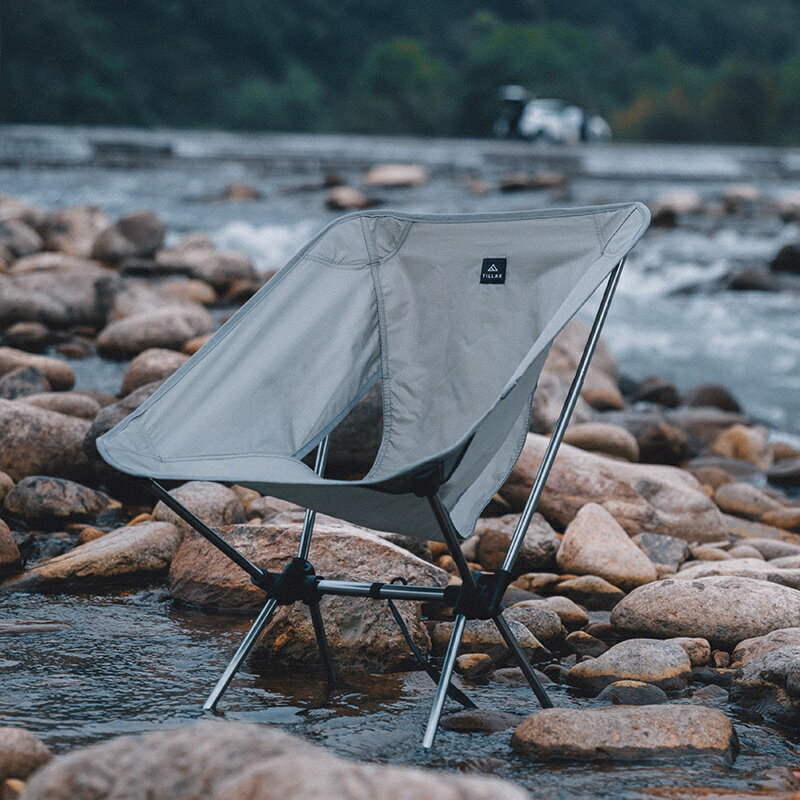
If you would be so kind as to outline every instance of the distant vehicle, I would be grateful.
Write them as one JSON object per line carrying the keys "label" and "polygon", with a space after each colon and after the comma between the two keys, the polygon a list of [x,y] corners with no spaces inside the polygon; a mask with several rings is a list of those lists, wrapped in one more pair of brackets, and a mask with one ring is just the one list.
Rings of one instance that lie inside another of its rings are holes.
{"label": "distant vehicle", "polygon": [[494,134],[499,138],[515,138],[559,144],[576,144],[582,142],[608,141],[611,137],[611,130],[606,120],[597,115],[589,115],[578,106],[565,100],[536,98],[522,86],[511,85],[501,87],[500,92],[503,107],[494,124]]}

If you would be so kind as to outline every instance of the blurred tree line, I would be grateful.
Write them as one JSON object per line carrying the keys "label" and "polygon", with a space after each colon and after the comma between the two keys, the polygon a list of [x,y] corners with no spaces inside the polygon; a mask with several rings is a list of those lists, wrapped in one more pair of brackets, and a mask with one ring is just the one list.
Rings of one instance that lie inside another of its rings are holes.
{"label": "blurred tree line", "polygon": [[589,0],[449,0],[444,4],[419,0],[271,0],[2,0],[0,7],[0,117],[1,121],[211,127],[260,130],[348,131],[486,136],[498,110],[497,87],[519,82],[539,96],[564,97],[608,118],[618,138],[798,144],[800,135],[800,0],[695,0],[658,3],[653,0],[618,0],[612,5]]}

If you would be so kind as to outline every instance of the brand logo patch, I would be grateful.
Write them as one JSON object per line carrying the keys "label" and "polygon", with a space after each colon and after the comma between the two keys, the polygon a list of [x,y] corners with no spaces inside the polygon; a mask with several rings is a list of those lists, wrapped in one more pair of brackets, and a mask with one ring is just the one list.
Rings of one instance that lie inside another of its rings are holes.
{"label": "brand logo patch", "polygon": [[480,276],[480,284],[504,284],[506,278],[507,258],[483,258]]}

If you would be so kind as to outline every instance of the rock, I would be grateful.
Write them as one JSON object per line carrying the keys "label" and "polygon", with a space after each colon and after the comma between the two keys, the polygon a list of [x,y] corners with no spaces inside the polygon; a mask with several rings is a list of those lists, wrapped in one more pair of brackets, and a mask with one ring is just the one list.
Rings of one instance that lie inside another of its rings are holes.
{"label": "rock", "polygon": [[19,219],[34,227],[41,222],[44,215],[42,211],[10,195],[0,194],[0,220],[12,220]]}
{"label": "rock", "polygon": [[687,566],[675,575],[676,579],[689,581],[714,576],[739,576],[745,578],[772,582],[795,589],[800,589],[800,569],[779,567],[760,559],[731,559],[726,561],[706,562]]}
{"label": "rock", "polygon": [[800,718],[800,644],[792,644],[762,653],[749,659],[735,674],[731,687],[731,701],[770,720],[783,724],[795,726]]}
{"label": "rock", "polygon": [[215,328],[215,323],[209,313],[201,306],[188,306],[182,305],[134,315],[111,323],[104,328],[97,337],[97,348],[102,355],[112,358],[131,358],[142,352],[151,348],[162,348],[180,350],[183,344],[192,338],[210,332]]}
{"label": "rock", "polygon": [[55,250],[67,255],[83,257],[90,256],[95,239],[105,229],[109,226],[110,221],[103,212],[93,206],[84,205],[64,209],[46,214],[39,226],[39,231],[44,241],[45,249]]}
{"label": "rock", "polygon": [[624,428],[620,426],[599,422],[588,422],[570,426],[565,435],[563,441],[580,449],[592,452],[596,452],[634,462],[639,460],[639,448],[635,437]]}
{"label": "rock", "polygon": [[493,710],[465,709],[445,716],[441,720],[441,725],[443,729],[461,732],[473,732],[492,733],[516,727],[523,718],[517,714]]}
{"label": "rock", "polygon": [[726,411],[737,413],[741,412],[740,404],[726,387],[716,384],[701,384],[689,391],[682,401],[687,405],[694,407],[714,407]]}
{"label": "rock", "polygon": [[192,723],[176,729],[150,732],[142,735],[118,737],[59,757],[29,780],[25,793],[27,800],[108,800],[115,798],[168,798],[172,800],[273,800],[305,800],[312,797],[323,797],[327,800],[364,800],[378,796],[387,800],[409,800],[435,797],[441,800],[526,800],[527,793],[512,784],[493,777],[450,774],[406,767],[363,764],[339,757],[300,738],[268,726],[215,720]]}
{"label": "rock", "polygon": [[[421,585],[446,585],[446,573],[363,529],[317,517],[312,548],[313,563],[318,573],[326,578],[368,581],[386,580],[388,576],[399,576]],[[321,605],[334,657],[348,664],[359,664],[385,670],[414,664],[406,644],[386,604],[355,598],[327,596]],[[188,535],[170,566],[169,587],[172,596],[178,601],[214,610],[260,609],[264,602],[264,593],[252,584],[244,572],[198,535]],[[227,527],[221,530],[226,540],[261,567],[279,572],[296,554],[301,527],[299,521]],[[257,647],[260,659],[297,663],[316,663],[318,657],[312,625],[305,605],[280,608]],[[426,653],[430,647],[429,638],[420,620],[419,606],[415,603],[399,603],[398,608],[417,645]]]}
{"label": "rock", "polygon": [[772,463],[772,453],[768,440],[768,431],[762,426],[748,426],[737,424],[721,432],[711,445],[710,452],[715,455],[747,461],[754,464],[761,469],[767,469]]}
{"label": "rock", "polygon": [[561,619],[557,613],[536,600],[526,600],[504,610],[504,616],[507,620],[521,623],[540,641],[548,646],[560,642],[564,634]]}
{"label": "rock", "polygon": [[24,403],[47,410],[87,420],[93,420],[100,411],[101,407],[97,400],[82,393],[81,392],[49,392],[30,395],[21,399]]}
{"label": "rock", "polygon": [[[672,535],[691,541],[708,541],[720,538],[724,531],[724,525],[718,509],[707,497],[696,480],[683,470],[670,467],[626,463],[581,451],[568,445],[562,445],[542,495],[539,510],[555,526],[566,527],[585,504],[598,501],[631,536],[643,532]],[[548,441],[545,437],[529,433],[521,455],[501,493],[517,510],[523,506]]]}
{"label": "rock", "polygon": [[[571,377],[565,374],[543,371],[540,375],[532,402],[530,430],[540,434],[548,434],[552,432],[559,417],[571,383]],[[591,421],[594,414],[593,410],[583,398],[579,397],[571,418],[573,424],[582,424]]]}
{"label": "rock", "polygon": [[0,591],[35,591],[53,588],[87,590],[104,583],[111,583],[115,586],[152,577],[166,571],[181,542],[182,534],[174,525],[162,522],[151,522],[117,529],[100,538],[77,547],[64,554],[48,560],[14,578],[0,584]]}
{"label": "rock", "polygon": [[709,642],[705,639],[698,637],[676,637],[669,640],[683,648],[689,658],[692,667],[705,666],[709,661],[711,657],[711,648]]}
{"label": "rock", "polygon": [[567,636],[565,640],[565,644],[568,649],[579,657],[587,657],[595,658],[601,655],[609,649],[605,643],[591,635],[583,631],[574,631]]}
{"label": "rock", "polygon": [[800,487],[800,458],[783,460],[772,466],[767,472],[767,477],[770,483],[779,486],[789,488],[795,488]]}
{"label": "rock", "polygon": [[675,571],[689,556],[690,551],[687,542],[676,537],[659,534],[645,533],[634,537],[633,541],[639,546],[652,563],[666,565]]}
{"label": "rock", "polygon": [[555,596],[538,600],[529,600],[517,605],[524,606],[539,606],[543,608],[551,610],[557,614],[565,628],[569,630],[583,627],[588,624],[589,618],[584,608],[568,598],[563,596]]}
{"label": "rock", "polygon": [[7,495],[4,502],[4,508],[6,512],[30,525],[69,522],[94,518],[100,511],[112,508],[121,508],[120,503],[104,493],[68,480],[38,475],[24,477]]}
{"label": "rock", "polygon": [[729,556],[733,559],[748,558],[756,558],[764,561],[762,554],[757,549],[747,545],[738,545],[727,550]]}
{"label": "rock", "polygon": [[666,422],[656,422],[651,425],[641,428],[637,434],[637,443],[640,453],[640,461],[644,463],[679,466],[690,456],[690,449],[687,435],[677,427]]}
{"label": "rock", "polygon": [[593,575],[587,575],[576,578],[569,579],[559,583],[555,591],[559,594],[562,594],[592,610],[611,610],[625,596],[624,592],[601,577]]}
{"label": "rock", "polygon": [[456,660],[455,671],[464,677],[470,679],[479,678],[486,675],[492,670],[493,664],[493,660],[488,654],[482,653],[471,653],[458,656]]}
{"label": "rock", "polygon": [[499,182],[499,188],[501,192],[511,192],[542,189],[553,189],[560,188],[566,185],[568,181],[565,175],[559,172],[543,171],[532,173],[521,171],[502,176]]}
{"label": "rock", "polygon": [[35,394],[50,391],[50,385],[40,370],[32,365],[15,369],[0,377],[0,398],[12,400]]}
{"label": "rock", "polygon": [[[712,545],[694,546],[690,548],[690,552],[693,558],[698,561],[714,561],[731,560],[732,556],[722,548],[727,542],[718,545]],[[687,563],[683,566],[689,567],[695,565]]]}
{"label": "rock", "polygon": [[640,402],[652,403],[669,408],[676,408],[680,402],[680,398],[676,387],[659,376],[652,376],[643,380],[638,386],[631,396],[631,402],[635,403]]}
{"label": "rock", "polygon": [[383,421],[382,397],[380,388],[377,384],[370,390],[332,433],[331,437],[326,476],[346,479],[350,477],[363,476],[371,467],[375,460],[380,445]]}
{"label": "rock", "polygon": [[0,519],[0,575],[7,574],[18,570],[21,565],[21,556],[17,545],[8,527],[4,521]]}
{"label": "rock", "polygon": [[726,213],[735,213],[744,209],[749,209],[764,199],[761,191],[751,184],[738,183],[728,185],[724,190],[722,196],[723,203]]}
{"label": "rock", "polygon": [[778,540],[789,535],[784,530],[767,525],[735,516],[723,513],[722,516],[727,529],[728,535],[737,538],[745,538],[749,541],[754,538],[761,539],[773,539]]}
{"label": "rock", "polygon": [[791,508],[781,508],[765,512],[761,517],[761,521],[768,525],[791,531],[800,532],[800,507],[793,507]]}
{"label": "rock", "polygon": [[20,727],[0,727],[0,781],[6,780],[10,778],[25,779],[52,759],[52,754],[48,747],[36,736],[32,732]]}
{"label": "rock", "polygon": [[125,373],[119,395],[123,397],[138,388],[154,381],[163,381],[188,360],[188,356],[168,349],[150,348],[140,353],[132,360]]}
{"label": "rock", "polygon": [[342,185],[331,187],[328,191],[326,201],[327,207],[333,210],[344,210],[361,209],[369,207],[371,203],[365,193],[356,187]]}
{"label": "rock", "polygon": [[415,164],[387,163],[373,166],[364,177],[364,183],[368,186],[377,186],[389,188],[420,186],[426,184],[429,178],[429,172],[424,166]]}
{"label": "rock", "polygon": [[722,712],[699,706],[660,704],[639,706],[608,706],[599,708],[575,709],[554,708],[539,711],[526,718],[515,731],[511,742],[515,750],[542,758],[565,758],[581,760],[637,760],[649,758],[670,758],[705,755],[715,755],[730,759],[734,758],[739,745],[731,721]]}
{"label": "rock", "polygon": [[800,556],[800,544],[783,541],[779,539],[751,537],[746,539],[747,544],[760,552],[763,558],[770,560],[783,557]]}
{"label": "rock", "polygon": [[89,421],[42,409],[17,401],[0,400],[0,470],[4,471],[16,482],[26,476],[45,473],[62,477],[80,479],[87,470],[87,460],[82,448],[83,439],[89,427]]}
{"label": "rock", "polygon": [[770,263],[770,268],[773,272],[792,273],[790,274],[800,275],[800,244],[793,243],[782,246]]}
{"label": "rock", "polygon": [[42,351],[50,340],[50,332],[46,326],[39,322],[31,321],[27,322],[18,322],[7,328],[3,335],[4,342],[11,347],[33,353]]}
{"label": "rock", "polygon": [[61,359],[33,354],[7,347],[0,347],[0,375],[5,375],[20,368],[29,367],[36,368],[47,380],[50,385],[47,389],[43,389],[38,391],[48,391],[50,387],[55,390],[69,390],[74,386],[75,380],[74,372],[67,362]]}
{"label": "rock", "polygon": [[[512,656],[498,630],[492,620],[469,620],[466,624],[461,644],[460,653],[484,653],[489,655],[495,664],[502,664],[510,660]],[[551,654],[523,624],[510,619],[508,623],[529,660],[534,661],[546,660]],[[438,622],[431,633],[431,651],[434,656],[443,656],[448,646],[453,626],[452,622]]]}
{"label": "rock", "polygon": [[691,697],[691,702],[706,705],[713,703],[718,704],[729,702],[729,692],[721,686],[713,684],[709,684],[694,691]]}
{"label": "rock", "polygon": [[246,506],[248,514],[259,516],[265,521],[268,521],[279,514],[290,513],[295,513],[304,514],[304,509],[293,503],[277,498],[266,496],[260,496]]}
{"label": "rock", "polygon": [[711,491],[707,493],[711,494],[715,489],[724,484],[735,482],[730,473],[721,467],[715,466],[697,466],[692,464],[688,464],[683,467],[692,474],[704,487],[708,487]]}
{"label": "rock", "polygon": [[668,702],[668,696],[662,689],[655,685],[636,680],[621,680],[611,683],[603,689],[597,697],[597,702],[615,705],[638,706],[647,705],[655,705]]}
{"label": "rock", "polygon": [[706,638],[713,647],[730,648],[745,639],[763,635],[779,628],[800,626],[800,594],[797,590],[765,581],[739,577],[718,576],[694,580],[668,579],[637,588],[623,599],[612,611],[611,622],[621,631],[631,635],[643,634],[668,638],[688,636]]}
{"label": "rock", "polygon": [[[212,528],[246,522],[245,511],[239,496],[231,489],[219,483],[204,481],[190,481],[170,491],[170,495]],[[187,523],[160,501],[153,510],[153,516],[157,520],[171,523],[185,534],[193,530]]]}
{"label": "rock", "polygon": [[755,658],[787,645],[800,646],[800,627],[775,629],[765,635],[742,640],[735,648],[732,653],[732,662],[739,662],[743,665]]}
{"label": "rock", "polygon": [[160,290],[180,301],[189,304],[200,304],[206,306],[210,306],[216,303],[218,299],[217,293],[207,282],[197,279],[185,279],[163,282],[160,286]]}
{"label": "rock", "polygon": [[160,266],[186,273],[191,277],[207,281],[216,291],[223,291],[237,280],[255,280],[257,276],[251,261],[246,255],[233,251],[218,251],[211,240],[206,236],[193,234],[186,237],[174,247],[159,250],[156,255],[156,263]]}
{"label": "rock", "polygon": [[567,528],[557,554],[558,565],[564,572],[582,575],[598,575],[621,589],[630,589],[656,580],[656,571],[651,561],[636,545],[606,509],[594,503],[583,506]]}
{"label": "rock", "polygon": [[637,680],[656,685],[666,690],[679,690],[686,687],[691,678],[691,666],[689,658],[681,646],[673,642],[654,639],[630,639],[615,645],[596,658],[580,662],[569,670],[567,681],[573,686],[596,693],[614,681],[623,680]]}
{"label": "rock", "polygon": [[33,227],[21,220],[0,220],[0,250],[8,253],[15,259],[37,252],[43,247],[43,240]]}
{"label": "rock", "polygon": [[193,355],[200,350],[205,343],[211,338],[212,334],[205,334],[205,335],[194,337],[185,343],[181,348],[181,352],[189,356]]}
{"label": "rock", "polygon": [[101,261],[116,263],[130,257],[138,257],[143,258],[152,257],[163,244],[166,230],[164,225],[155,214],[149,211],[137,211],[125,215],[112,225],[99,233],[92,245],[91,256]]}
{"label": "rock", "polygon": [[[548,570],[555,566],[559,540],[550,524],[539,514],[535,512],[525,536],[512,572],[514,576],[538,570]],[[499,517],[479,519],[474,533],[478,538],[478,560],[486,570],[496,570],[501,567],[520,516],[519,514],[510,514]]]}
{"label": "rock", "polygon": [[[508,667],[495,670],[492,674],[492,681],[505,686],[518,687],[524,687],[530,690],[530,685],[522,671],[519,667]],[[553,681],[544,673],[534,668],[534,672],[542,686],[552,685]]]}
{"label": "rock", "polygon": [[549,593],[560,580],[560,576],[556,573],[542,573],[533,572],[523,574],[514,580],[509,586],[518,588],[536,595]]}

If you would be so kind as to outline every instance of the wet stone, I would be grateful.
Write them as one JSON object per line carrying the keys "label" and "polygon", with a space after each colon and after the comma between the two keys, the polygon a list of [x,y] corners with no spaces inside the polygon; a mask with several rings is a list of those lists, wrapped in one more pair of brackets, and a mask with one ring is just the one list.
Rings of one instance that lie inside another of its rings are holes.
{"label": "wet stone", "polygon": [[587,656],[594,658],[601,655],[609,649],[607,644],[587,633],[582,631],[576,631],[571,633],[566,637],[565,642],[566,647],[572,652],[580,657]]}
{"label": "wet stone", "polygon": [[487,654],[483,653],[461,654],[456,660],[455,671],[459,674],[466,678],[471,679],[482,677],[486,675],[492,670],[493,664],[493,659]]}
{"label": "wet stone", "polygon": [[766,652],[752,658],[738,670],[733,679],[731,689],[731,700],[741,706],[768,719],[781,723],[794,726],[800,718],[800,645],[786,645],[777,649]]}
{"label": "wet stone", "polygon": [[443,729],[461,732],[475,732],[492,733],[516,727],[523,718],[517,714],[492,710],[472,709],[465,709],[442,717],[441,724]]}
{"label": "wet stone", "polygon": [[654,705],[668,702],[668,695],[659,687],[645,682],[633,680],[620,680],[612,683],[605,687],[596,698],[598,702],[615,705]]}

